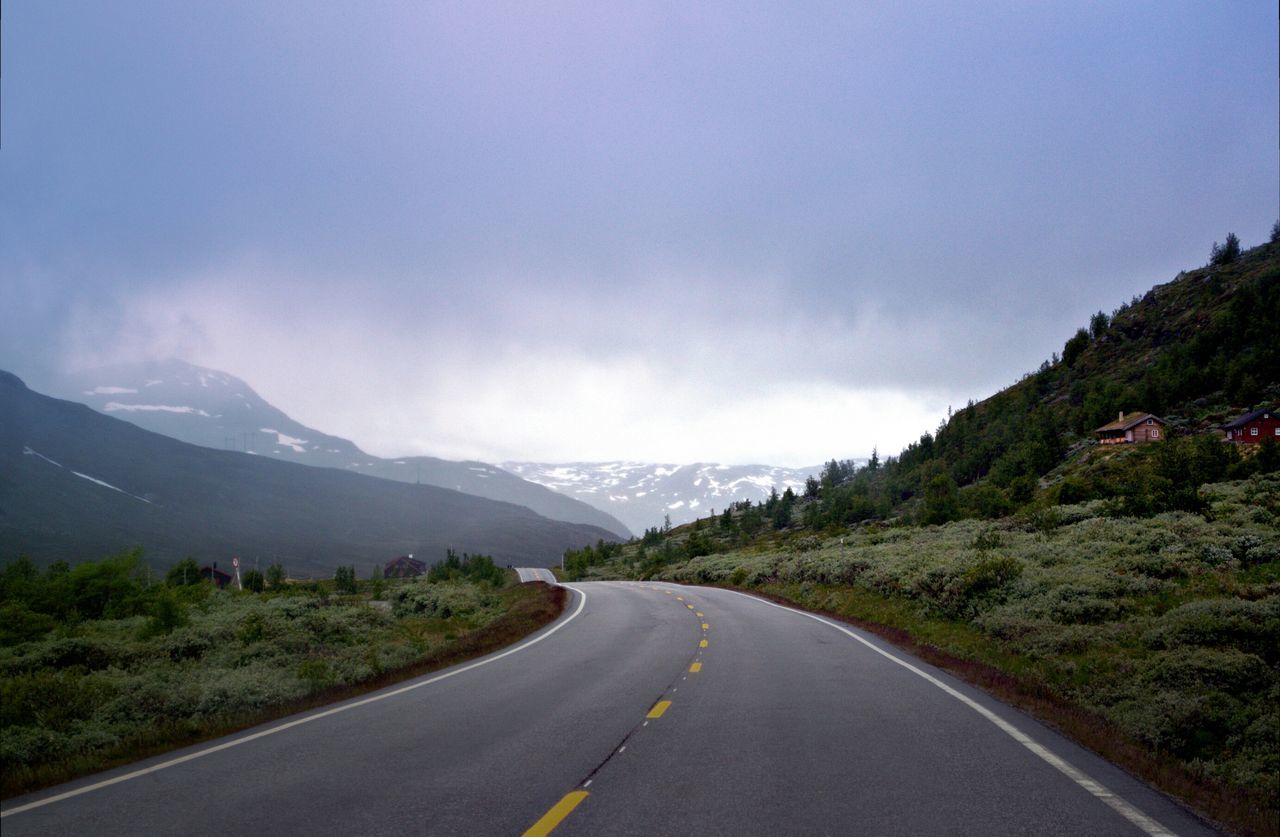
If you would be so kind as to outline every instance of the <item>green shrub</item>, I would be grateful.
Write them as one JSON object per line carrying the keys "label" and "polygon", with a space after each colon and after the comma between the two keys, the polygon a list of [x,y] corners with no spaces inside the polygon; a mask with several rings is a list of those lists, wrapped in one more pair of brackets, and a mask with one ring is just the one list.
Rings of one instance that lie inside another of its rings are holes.
{"label": "green shrub", "polygon": [[1146,642],[1153,648],[1172,649],[1182,646],[1197,646],[1231,648],[1258,655],[1273,665],[1280,661],[1280,596],[1273,596],[1259,601],[1232,599],[1215,599],[1192,601],[1166,612],[1145,635]]}
{"label": "green shrub", "polygon": [[397,616],[416,615],[430,616],[444,619],[471,616],[486,608],[494,607],[498,601],[495,594],[464,582],[450,582],[430,583],[419,581],[400,588],[392,597],[393,611]]}
{"label": "green shrub", "polygon": [[0,646],[8,646],[37,639],[46,635],[57,625],[57,620],[46,614],[33,611],[21,601],[9,601],[0,606]]}

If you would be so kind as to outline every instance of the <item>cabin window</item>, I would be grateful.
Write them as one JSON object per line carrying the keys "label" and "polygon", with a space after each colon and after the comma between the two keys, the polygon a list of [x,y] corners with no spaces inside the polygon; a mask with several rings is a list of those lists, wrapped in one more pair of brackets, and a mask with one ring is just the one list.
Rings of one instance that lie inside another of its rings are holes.
{"label": "cabin window", "polygon": [[1152,419],[1148,419],[1147,421],[1146,419],[1146,424],[1149,426],[1154,424],[1154,422]]}
{"label": "cabin window", "polygon": [[1150,438],[1155,439],[1159,438],[1159,429],[1152,429],[1150,432]]}
{"label": "cabin window", "polygon": [[1257,436],[1259,431],[1257,427],[1253,427],[1251,428],[1250,429],[1250,435],[1253,436]]}

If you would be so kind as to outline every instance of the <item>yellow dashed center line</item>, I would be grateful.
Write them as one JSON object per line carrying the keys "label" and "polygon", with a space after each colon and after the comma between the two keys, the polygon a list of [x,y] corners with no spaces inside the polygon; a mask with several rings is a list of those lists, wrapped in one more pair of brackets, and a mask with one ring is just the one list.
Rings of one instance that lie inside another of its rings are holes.
{"label": "yellow dashed center line", "polygon": [[700,618],[701,618],[705,615],[701,612],[695,612],[695,615]]}
{"label": "yellow dashed center line", "polygon": [[691,610],[693,610],[694,609],[692,605],[687,604],[686,607]]}
{"label": "yellow dashed center line", "polygon": [[588,792],[579,790],[571,792],[564,797],[524,833],[523,837],[544,837],[549,834],[588,796]]}
{"label": "yellow dashed center line", "polygon": [[700,641],[699,648],[704,648],[708,647],[708,642],[705,638]]}
{"label": "yellow dashed center line", "polygon": [[702,666],[702,662],[695,662],[691,664],[690,669],[689,668],[690,673],[696,673],[700,671]]}
{"label": "yellow dashed center line", "polygon": [[684,600],[682,596],[678,596],[675,598],[679,601],[683,601]]}
{"label": "yellow dashed center line", "polygon": [[702,628],[704,631],[709,630],[709,624],[705,622],[703,623],[702,624]]}
{"label": "yellow dashed center line", "polygon": [[646,717],[649,719],[653,719],[660,718],[670,706],[673,701],[667,700],[663,700],[657,702],[648,713]]}

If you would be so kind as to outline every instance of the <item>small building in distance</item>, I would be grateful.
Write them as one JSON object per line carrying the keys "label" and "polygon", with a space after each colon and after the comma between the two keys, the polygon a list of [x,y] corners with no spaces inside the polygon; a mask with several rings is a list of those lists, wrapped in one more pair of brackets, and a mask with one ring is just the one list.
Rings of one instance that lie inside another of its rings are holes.
{"label": "small building in distance", "polygon": [[416,559],[411,555],[401,556],[384,563],[383,578],[406,578],[419,576],[426,572],[427,568],[425,562]]}
{"label": "small building in distance", "polygon": [[1280,414],[1269,408],[1260,408],[1246,413],[1221,427],[1225,433],[1225,439],[1232,442],[1257,444],[1270,437],[1280,443]]}
{"label": "small building in distance", "polygon": [[225,589],[231,582],[234,576],[218,569],[217,562],[213,562],[212,565],[206,565],[200,568],[200,574],[202,578],[212,580],[218,589]]}
{"label": "small building in distance", "polygon": [[1126,414],[1121,412],[1117,420],[1096,429],[1095,433],[1100,443],[1106,444],[1144,443],[1164,439],[1167,424],[1164,420],[1152,414],[1143,412],[1133,412]]}

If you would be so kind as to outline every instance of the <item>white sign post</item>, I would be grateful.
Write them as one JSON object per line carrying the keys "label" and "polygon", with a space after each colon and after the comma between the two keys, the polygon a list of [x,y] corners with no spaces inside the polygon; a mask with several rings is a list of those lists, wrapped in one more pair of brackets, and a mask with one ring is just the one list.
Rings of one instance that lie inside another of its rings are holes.
{"label": "white sign post", "polygon": [[235,573],[237,587],[238,591],[243,589],[240,576],[239,569],[240,562],[238,557],[233,557],[233,566]]}

